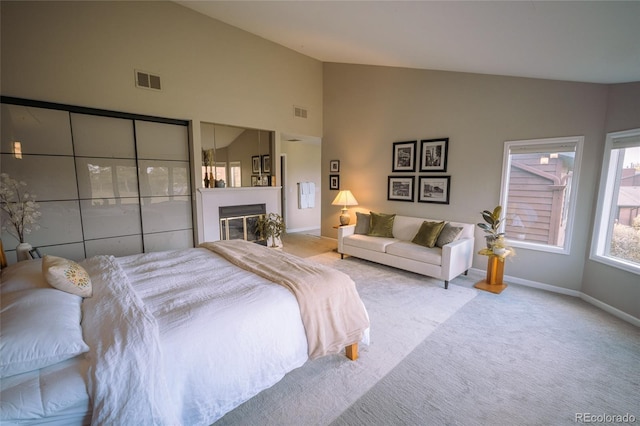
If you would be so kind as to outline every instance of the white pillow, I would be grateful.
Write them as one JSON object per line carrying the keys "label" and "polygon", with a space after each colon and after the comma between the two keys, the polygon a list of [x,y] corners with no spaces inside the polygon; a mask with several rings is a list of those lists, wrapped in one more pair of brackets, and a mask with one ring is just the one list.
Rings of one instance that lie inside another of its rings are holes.
{"label": "white pillow", "polygon": [[2,269],[1,278],[0,290],[3,294],[13,291],[19,291],[28,289],[43,288],[52,288],[46,281],[42,273],[42,259],[35,259],[18,262]]}
{"label": "white pillow", "polygon": [[42,273],[49,284],[53,287],[63,291],[83,297],[91,297],[92,293],[92,286],[90,276],[84,268],[74,261],[55,256],[45,255],[42,262]]}
{"label": "white pillow", "polygon": [[3,295],[1,303],[0,354],[0,377],[6,377],[46,367],[86,352],[90,349],[83,340],[80,322],[82,298],[54,289],[32,289],[14,292]]}

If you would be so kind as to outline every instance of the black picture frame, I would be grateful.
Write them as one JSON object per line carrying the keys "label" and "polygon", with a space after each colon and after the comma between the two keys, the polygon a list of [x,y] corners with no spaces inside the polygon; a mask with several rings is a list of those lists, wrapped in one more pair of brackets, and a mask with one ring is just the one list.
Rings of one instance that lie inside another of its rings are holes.
{"label": "black picture frame", "polygon": [[252,173],[257,174],[261,173],[261,158],[258,154],[258,156],[252,156]]}
{"label": "black picture frame", "polygon": [[450,176],[419,176],[418,195],[418,202],[426,203],[449,204],[450,200]]}
{"label": "black picture frame", "polygon": [[388,176],[388,184],[387,199],[391,201],[403,201],[414,202],[414,190],[415,176]]}
{"label": "black picture frame", "polygon": [[331,160],[330,163],[330,172],[335,173],[341,172],[340,171],[340,161],[338,160]]}
{"label": "black picture frame", "polygon": [[329,189],[332,190],[339,190],[340,186],[340,176],[338,175],[329,175]]}
{"label": "black picture frame", "polygon": [[446,172],[447,168],[448,154],[448,148],[449,138],[440,138],[438,139],[428,139],[420,141],[420,163],[419,172]]}
{"label": "black picture frame", "polygon": [[405,142],[393,142],[393,157],[392,172],[415,172],[416,147],[417,141],[407,141]]}
{"label": "black picture frame", "polygon": [[271,173],[271,164],[270,155],[268,154],[264,155],[262,155],[262,172],[267,174]]}

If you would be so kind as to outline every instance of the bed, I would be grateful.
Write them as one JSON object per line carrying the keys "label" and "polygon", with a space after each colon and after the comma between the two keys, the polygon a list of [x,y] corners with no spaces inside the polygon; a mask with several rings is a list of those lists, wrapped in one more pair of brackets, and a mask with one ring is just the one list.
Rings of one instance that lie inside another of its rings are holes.
{"label": "bed", "polygon": [[74,289],[60,291],[59,277],[66,286],[65,276],[50,277],[53,273],[70,272],[50,266],[52,256],[14,264],[2,270],[2,321],[0,341],[0,424],[211,424],[238,405],[279,381],[285,374],[311,359],[343,352],[355,360],[358,342],[368,343],[368,315],[351,278],[336,270],[254,244],[238,240],[206,244],[192,249],[120,257],[96,256],[75,265],[91,279],[83,297],[73,293]]}

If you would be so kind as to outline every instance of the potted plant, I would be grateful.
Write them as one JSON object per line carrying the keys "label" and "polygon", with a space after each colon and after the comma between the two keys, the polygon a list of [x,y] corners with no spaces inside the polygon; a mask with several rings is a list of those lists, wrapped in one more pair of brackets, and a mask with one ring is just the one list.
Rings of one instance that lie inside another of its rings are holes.
{"label": "potted plant", "polygon": [[276,213],[268,213],[268,214],[260,216],[256,224],[258,234],[262,240],[266,240],[268,246],[273,248],[281,246],[280,236],[285,232],[285,225],[282,216]]}
{"label": "potted plant", "polygon": [[504,236],[504,233],[498,232],[503,219],[501,218],[502,208],[499,204],[491,211],[489,210],[485,210],[481,213],[483,218],[486,223],[478,223],[477,226],[481,228],[487,235],[485,235],[486,244],[488,249],[492,249],[494,245],[498,239]]}

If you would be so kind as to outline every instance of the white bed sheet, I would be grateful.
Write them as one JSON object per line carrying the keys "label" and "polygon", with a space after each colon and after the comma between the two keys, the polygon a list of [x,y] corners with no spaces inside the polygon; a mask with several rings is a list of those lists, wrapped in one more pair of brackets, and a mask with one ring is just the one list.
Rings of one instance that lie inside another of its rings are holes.
{"label": "white bed sheet", "polygon": [[[237,406],[277,382],[288,372],[304,364],[308,358],[307,341],[297,301],[289,290],[231,264],[216,254],[206,249],[189,249],[171,252],[151,253],[118,258],[107,256],[121,273],[117,288],[131,288],[130,298],[136,300],[155,327],[154,336],[159,343],[162,380],[165,400],[153,401],[170,407],[170,412],[183,425],[211,424]],[[3,379],[1,383],[0,403],[2,424],[88,425],[91,421],[93,407],[89,397],[91,358],[85,354],[49,367]],[[87,327],[83,325],[86,343],[98,340],[108,345],[113,336],[108,335],[111,326]],[[102,380],[97,384],[117,399],[106,402],[98,399],[96,406],[109,410],[121,408],[117,398],[127,393],[111,388],[110,380]],[[132,419],[124,412],[115,414],[119,424],[130,424]],[[104,302],[95,297],[84,301],[100,305]],[[110,367],[118,370],[121,365],[115,357]],[[154,420],[148,417],[135,424],[152,424]],[[135,362],[154,364],[152,360],[143,359]],[[101,318],[92,318],[93,324],[99,323]],[[98,329],[104,330],[98,335],[92,332]],[[364,341],[368,344],[368,329]],[[88,314],[83,303],[84,316]],[[153,389],[154,383],[145,383]]]}
{"label": "white bed sheet", "polygon": [[[159,336],[161,373],[162,386],[166,385],[168,395],[159,392],[151,398],[167,398],[167,401],[156,401],[163,415],[177,416],[181,424],[198,425],[210,424],[238,405],[277,382],[288,372],[304,364],[307,359],[307,343],[298,305],[294,296],[289,290],[239,268],[206,249],[190,249],[180,251],[135,255],[117,259],[136,295],[155,319]],[[96,407],[108,410],[120,409],[122,404],[116,391],[108,390],[108,398],[94,403]],[[135,410],[108,417],[130,422]],[[91,340],[97,339],[110,340],[112,336],[89,336],[87,343],[92,346]],[[166,404],[171,404],[171,410],[164,410]],[[129,407],[135,407],[135,402],[129,401]],[[101,387],[100,379],[94,383]]]}

